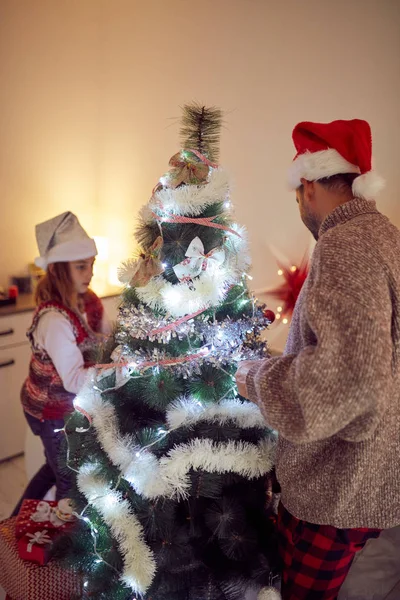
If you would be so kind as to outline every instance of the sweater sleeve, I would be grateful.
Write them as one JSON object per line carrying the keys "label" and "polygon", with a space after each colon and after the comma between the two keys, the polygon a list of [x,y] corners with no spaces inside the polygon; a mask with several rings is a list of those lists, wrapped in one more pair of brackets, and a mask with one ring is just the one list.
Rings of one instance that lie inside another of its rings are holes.
{"label": "sweater sleeve", "polygon": [[[258,404],[270,426],[277,430],[284,438],[295,443],[305,443],[324,439],[337,434],[362,416],[369,423],[371,414],[381,414],[390,396],[392,377],[391,303],[387,284],[372,290],[366,283],[364,303],[357,302],[355,297],[343,293],[344,289],[351,290],[351,269],[347,276],[344,268],[342,276],[350,278],[347,282],[342,280],[340,287],[327,283],[327,278],[318,277],[308,291],[304,308],[304,316],[317,344],[304,347],[299,354],[273,358],[262,361],[250,369],[246,379],[249,398]],[[368,301],[367,294],[375,294],[374,300]],[[370,429],[365,431],[364,437],[370,436]],[[361,291],[363,286],[359,285],[356,289]],[[368,272],[361,277],[370,276]]]}
{"label": "sweater sleeve", "polygon": [[71,325],[65,317],[59,313],[54,311],[49,311],[40,317],[38,325],[34,334],[35,342],[47,352],[52,361],[63,383],[64,388],[71,393],[77,394],[83,385],[87,371],[84,367],[84,361],[83,356],[76,342],[73,330]]}

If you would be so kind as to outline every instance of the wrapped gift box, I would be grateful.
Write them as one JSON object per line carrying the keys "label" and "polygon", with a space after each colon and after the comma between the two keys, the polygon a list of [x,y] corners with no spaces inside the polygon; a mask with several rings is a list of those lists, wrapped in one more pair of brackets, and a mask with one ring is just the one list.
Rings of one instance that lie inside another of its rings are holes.
{"label": "wrapped gift box", "polygon": [[64,570],[57,562],[51,560],[47,565],[43,566],[23,560],[18,554],[18,543],[15,534],[16,517],[0,522],[0,585],[13,600],[70,600],[74,597],[83,597],[81,582],[78,574],[71,571]]}
{"label": "wrapped gift box", "polygon": [[22,559],[42,565],[47,564],[52,544],[52,540],[47,530],[43,530],[33,533],[28,533],[18,540],[18,551],[19,555]]}
{"label": "wrapped gift box", "polygon": [[69,524],[59,519],[56,514],[57,502],[32,500],[27,499],[23,501],[20,511],[17,517],[16,526],[16,536],[19,538],[29,533],[34,533],[38,531],[46,530],[50,532],[54,530],[63,531]]}

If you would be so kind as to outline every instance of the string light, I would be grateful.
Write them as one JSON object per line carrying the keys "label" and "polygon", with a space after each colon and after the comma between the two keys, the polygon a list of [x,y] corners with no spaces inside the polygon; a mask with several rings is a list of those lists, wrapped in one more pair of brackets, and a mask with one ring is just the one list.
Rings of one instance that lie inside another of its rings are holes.
{"label": "string light", "polygon": [[278,321],[281,317],[281,314],[279,313],[278,312],[275,316]]}
{"label": "string light", "polygon": [[288,323],[288,319],[287,318],[283,318],[282,322],[284,323],[282,324],[287,324]]}
{"label": "string light", "polygon": [[283,275],[283,270],[279,269],[278,271],[278,275],[281,276]]}
{"label": "string light", "polygon": [[293,272],[295,272],[297,269],[297,267],[293,265],[290,270]]}
{"label": "string light", "polygon": [[278,313],[281,313],[283,309],[281,306],[278,306],[277,309]]}

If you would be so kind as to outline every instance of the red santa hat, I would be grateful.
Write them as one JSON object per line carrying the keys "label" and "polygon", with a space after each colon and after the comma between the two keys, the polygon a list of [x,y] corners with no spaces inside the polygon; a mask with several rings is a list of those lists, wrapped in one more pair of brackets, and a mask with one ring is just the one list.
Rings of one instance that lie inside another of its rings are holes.
{"label": "red santa hat", "polygon": [[292,136],[297,153],[289,170],[289,183],[292,189],[297,189],[301,184],[302,177],[310,182],[338,174],[353,173],[358,175],[353,182],[352,189],[354,196],[370,200],[374,199],[376,195],[384,186],[384,181],[377,173],[372,170],[372,145],[371,130],[369,124],[363,120],[356,119],[352,120],[337,120],[330,123],[323,123],[301,122],[294,128]]}

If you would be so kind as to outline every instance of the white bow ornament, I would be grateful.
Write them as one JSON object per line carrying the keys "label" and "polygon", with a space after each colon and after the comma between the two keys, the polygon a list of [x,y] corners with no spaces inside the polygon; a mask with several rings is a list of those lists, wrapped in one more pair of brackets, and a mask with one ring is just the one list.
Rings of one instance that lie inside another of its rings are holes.
{"label": "white bow ornament", "polygon": [[47,530],[42,530],[44,531],[39,531],[32,534],[33,533],[28,533],[27,536],[30,540],[27,547],[27,552],[32,552],[33,546],[35,544],[43,545],[51,542],[51,538],[47,535]]}
{"label": "white bow ornament", "polygon": [[191,242],[185,254],[186,258],[180,263],[173,267],[174,272],[180,281],[189,281],[198,276],[204,271],[209,271],[213,272],[218,266],[222,265],[225,259],[225,252],[223,248],[215,248],[206,254],[204,254],[204,246],[200,238],[196,237]]}

